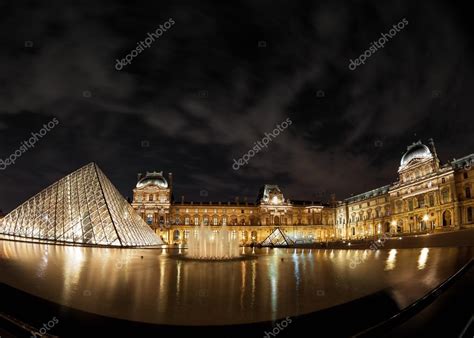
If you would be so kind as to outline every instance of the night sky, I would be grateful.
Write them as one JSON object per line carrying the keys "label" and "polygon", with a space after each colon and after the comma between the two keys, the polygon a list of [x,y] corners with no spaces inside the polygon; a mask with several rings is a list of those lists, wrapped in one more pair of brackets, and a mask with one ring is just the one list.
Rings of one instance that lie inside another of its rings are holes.
{"label": "night sky", "polygon": [[[142,1],[82,1],[78,4],[67,4],[63,1],[19,1],[0,1],[0,159],[5,160],[37,131],[55,118],[59,123],[0,173],[0,208],[7,212],[58,179],[94,160],[125,196],[131,196],[138,172],[153,171],[174,172],[174,198],[200,201],[234,200],[235,195],[255,200],[260,186],[266,183],[279,185],[288,199],[329,199],[330,192],[342,199],[395,181],[401,155],[412,142],[434,138],[442,163],[474,152],[472,101],[473,86],[473,29],[469,7],[454,2],[404,1],[274,1]],[[293,123],[238,171],[232,169],[233,159],[239,158],[288,117]],[[355,59],[405,17],[409,24],[353,71],[348,68],[350,59]],[[170,18],[175,23],[120,71],[115,69],[116,59],[122,59]]]}

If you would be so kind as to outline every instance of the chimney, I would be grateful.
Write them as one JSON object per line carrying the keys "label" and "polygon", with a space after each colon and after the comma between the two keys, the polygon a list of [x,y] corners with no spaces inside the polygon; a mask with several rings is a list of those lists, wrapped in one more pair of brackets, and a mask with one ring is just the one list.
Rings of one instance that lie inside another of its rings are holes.
{"label": "chimney", "polygon": [[235,202],[238,206],[239,202],[239,198],[237,195],[235,198]]}
{"label": "chimney", "polygon": [[435,145],[433,138],[430,138],[428,141],[432,152],[435,159],[437,169],[438,171],[439,167],[440,160],[439,160]]}
{"label": "chimney", "polygon": [[142,177],[142,173],[138,173],[137,176],[137,183]]}
{"label": "chimney", "polygon": [[169,191],[169,199],[172,203],[173,201],[173,176],[171,172],[169,173],[168,174]]}
{"label": "chimney", "polygon": [[181,198],[181,204],[184,204],[184,195],[182,195]]}
{"label": "chimney", "polygon": [[168,175],[169,189],[172,190],[173,184],[173,175],[174,174],[170,173]]}

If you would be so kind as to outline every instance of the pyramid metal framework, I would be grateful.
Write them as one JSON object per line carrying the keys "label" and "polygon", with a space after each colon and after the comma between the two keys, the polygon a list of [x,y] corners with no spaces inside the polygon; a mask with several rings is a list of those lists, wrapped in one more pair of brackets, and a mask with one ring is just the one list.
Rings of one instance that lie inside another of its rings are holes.
{"label": "pyramid metal framework", "polygon": [[277,227],[274,230],[261,244],[263,246],[286,246],[293,245],[294,241],[281,230],[281,229]]}
{"label": "pyramid metal framework", "polygon": [[0,220],[0,234],[29,239],[33,241],[48,241],[90,245],[121,246],[147,246],[164,244],[161,240],[134,210],[95,163],[90,163],[54,183],[19,206]]}

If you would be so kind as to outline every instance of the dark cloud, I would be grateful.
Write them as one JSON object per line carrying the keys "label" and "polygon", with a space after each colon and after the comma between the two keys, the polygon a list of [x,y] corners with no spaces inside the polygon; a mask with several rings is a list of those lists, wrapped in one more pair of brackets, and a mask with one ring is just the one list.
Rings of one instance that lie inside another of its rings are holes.
{"label": "dark cloud", "polygon": [[[465,8],[458,4],[403,1],[383,4],[373,1],[347,3],[340,1],[311,2],[249,1],[237,3],[185,2],[100,3],[92,1],[71,5],[58,1],[45,3],[33,1],[2,6],[0,73],[0,157],[5,158],[19,146],[20,142],[55,116],[61,123],[13,165],[0,173],[0,207],[8,210],[63,175],[90,161],[96,161],[125,195],[130,195],[138,171],[157,170],[174,173],[175,196],[185,195],[187,199],[227,199],[237,195],[253,197],[263,183],[279,183],[290,198],[311,198],[323,191],[334,192],[341,198],[391,182],[395,179],[399,159],[406,145],[418,139],[435,138],[443,161],[473,152],[470,94],[472,90],[472,28]],[[239,171],[232,170],[233,159],[240,157],[268,132],[288,117],[294,122],[291,126]],[[151,32],[171,17],[177,23],[121,71],[114,70],[115,60],[123,57]],[[403,18],[408,19],[408,25],[353,72],[348,69],[349,62],[368,49],[371,43]],[[203,189],[209,192],[206,197],[199,193]]]}

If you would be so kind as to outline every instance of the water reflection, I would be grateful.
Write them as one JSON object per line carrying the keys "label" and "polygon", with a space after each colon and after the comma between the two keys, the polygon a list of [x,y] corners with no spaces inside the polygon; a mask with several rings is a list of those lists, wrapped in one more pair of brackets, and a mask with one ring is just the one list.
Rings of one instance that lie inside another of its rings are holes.
{"label": "water reflection", "polygon": [[423,270],[425,268],[429,253],[429,249],[427,248],[423,248],[422,250],[421,248],[420,254],[418,260],[418,268],[419,270]]}
{"label": "water reflection", "polygon": [[[184,261],[174,258],[178,250],[84,248],[4,241],[0,241],[0,281],[17,287],[46,299],[86,311],[132,320],[157,323],[198,325],[238,323],[271,320],[313,311],[352,300],[391,286],[396,287],[404,297],[398,302],[402,305],[408,305],[416,296],[420,296],[453,273],[471,257],[474,251],[470,248],[439,248],[378,250],[373,254],[371,250],[266,249],[244,248],[245,253],[255,252],[257,259],[232,262],[215,262],[209,263]],[[421,288],[401,289],[401,282],[414,282],[423,278],[424,282]],[[349,260],[357,257],[363,262],[353,269],[349,269]],[[324,291],[324,298],[315,290]],[[397,274],[388,272],[396,267]]]}
{"label": "water reflection", "polygon": [[396,264],[397,249],[391,249],[387,258],[385,268],[386,271],[389,271],[394,269]]}

